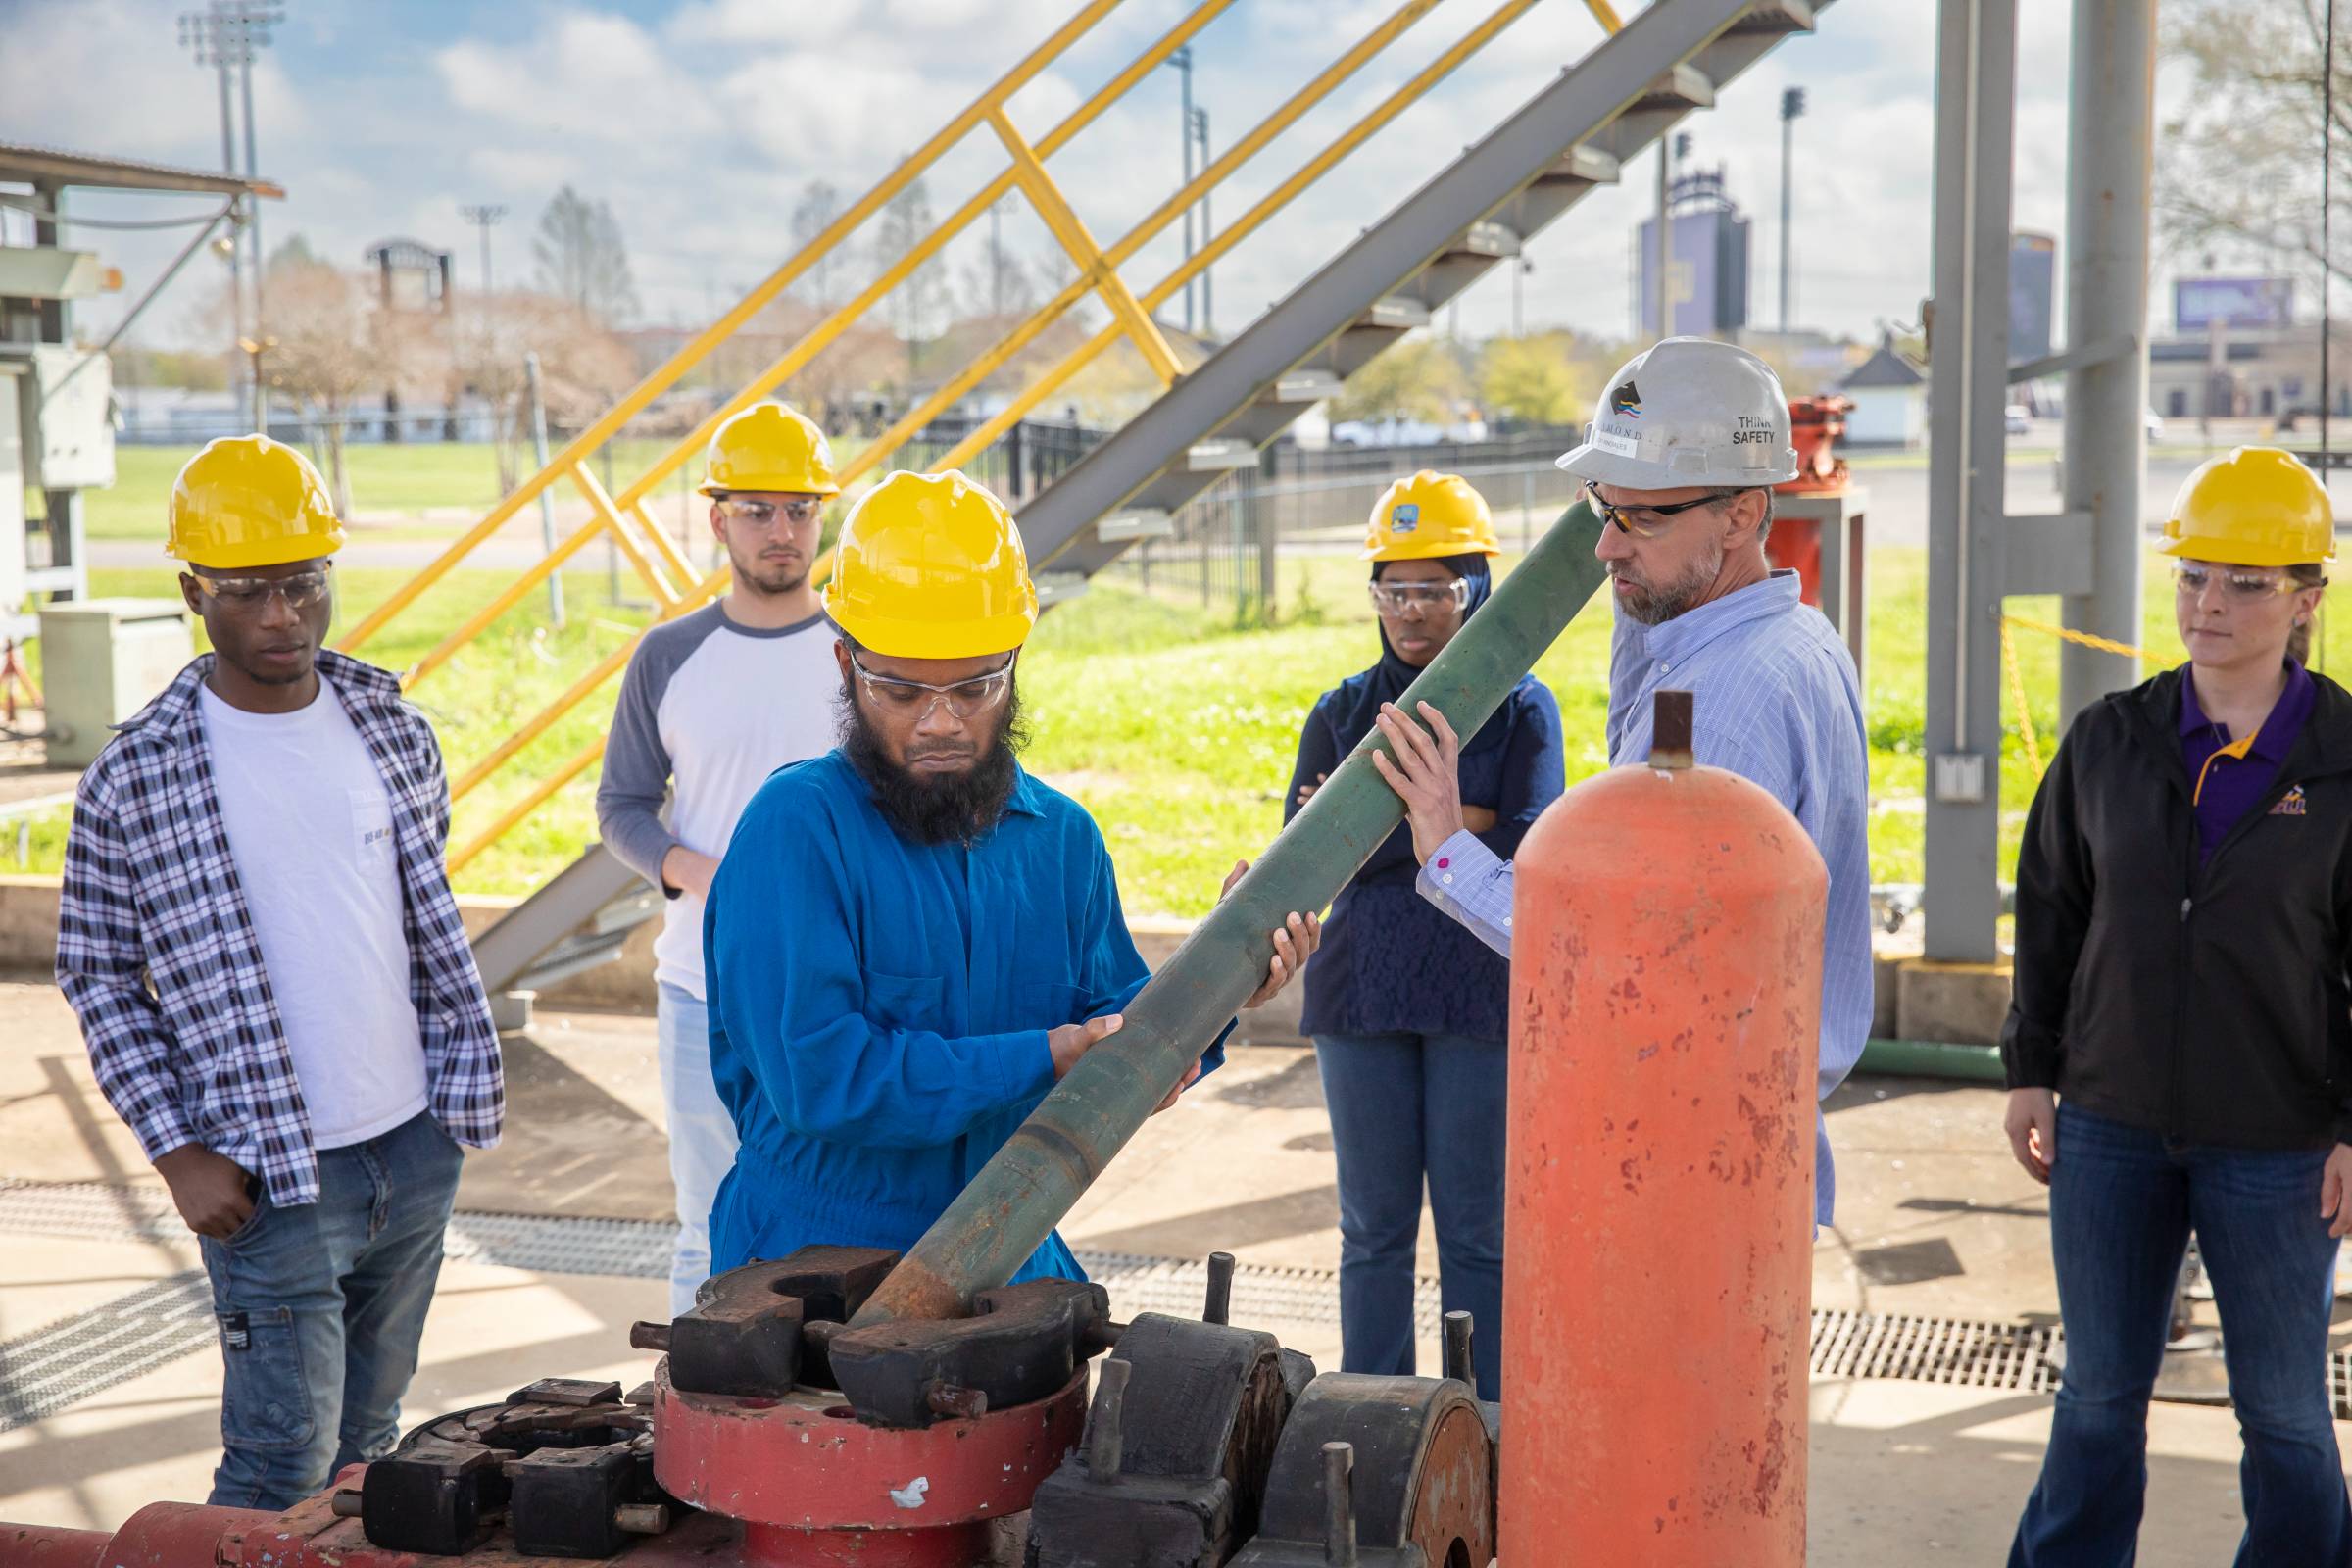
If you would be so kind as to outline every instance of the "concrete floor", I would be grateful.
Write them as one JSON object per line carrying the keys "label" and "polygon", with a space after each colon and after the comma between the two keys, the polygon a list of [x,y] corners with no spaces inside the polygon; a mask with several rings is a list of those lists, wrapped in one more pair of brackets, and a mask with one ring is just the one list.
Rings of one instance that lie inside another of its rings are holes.
{"label": "concrete floor", "polygon": [[[2054,1318],[2042,1192],[2007,1158],[1993,1090],[1883,1078],[1850,1084],[1830,1105],[1842,1210],[1815,1248],[1815,1305],[2010,1322]],[[1335,1269],[1339,1246],[1329,1133],[1310,1053],[1255,1048],[1146,1128],[1063,1227],[1077,1248],[1191,1258],[1222,1247],[1250,1264]],[[1998,1560],[2047,1437],[2047,1396],[1890,1381],[1817,1379],[1812,1390],[1811,1562],[1824,1568]],[[468,1159],[460,1207],[489,1211],[659,1220],[669,1208],[650,1017],[544,1013],[529,1036],[510,1040],[511,1130],[502,1149]],[[105,1527],[151,1499],[203,1497],[217,1453],[218,1355],[208,1345],[49,1416],[0,1434],[0,1519]],[[652,1358],[626,1348],[627,1324],[664,1310],[660,1281],[524,1272],[470,1260],[447,1263],[407,1409],[412,1418],[499,1397],[531,1377],[557,1374],[641,1381]],[[156,1180],[93,1085],[70,1012],[49,985],[0,983],[0,1178],[154,1188]],[[21,1234],[0,1238],[0,1385],[7,1383],[6,1347],[32,1330],[199,1265],[192,1242]],[[2227,1561],[2239,1530],[2236,1426],[2229,1411],[2160,1404],[2151,1418],[2151,1499],[2145,1564]],[[1327,1367],[1338,1364],[1337,1326],[1324,1320],[1263,1323]],[[1422,1269],[1435,1273],[1435,1252],[1425,1228]]]}

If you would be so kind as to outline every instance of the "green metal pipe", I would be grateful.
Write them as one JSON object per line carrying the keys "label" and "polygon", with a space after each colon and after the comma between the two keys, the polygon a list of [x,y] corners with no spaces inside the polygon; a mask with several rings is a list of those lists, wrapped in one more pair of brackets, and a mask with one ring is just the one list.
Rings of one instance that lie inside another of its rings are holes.
{"label": "green metal pipe", "polygon": [[[1031,1255],[1261,981],[1270,956],[1268,937],[1292,911],[1321,910],[1401,820],[1402,804],[1375,770],[1368,753],[1386,746],[1376,730],[1357,747],[1127,1007],[1120,1031],[1087,1053],[942,1215],[858,1313],[853,1325],[963,1316],[975,1292],[1001,1285]],[[1403,695],[1406,711],[1427,700],[1465,737],[1475,733],[1599,587],[1605,574],[1594,553],[1602,523],[1582,501],[1565,513]]]}
{"label": "green metal pipe", "polygon": [[1856,1066],[1856,1072],[1924,1077],[1997,1084],[2006,1082],[1998,1048],[1982,1046],[1873,1038],[1868,1041]]}

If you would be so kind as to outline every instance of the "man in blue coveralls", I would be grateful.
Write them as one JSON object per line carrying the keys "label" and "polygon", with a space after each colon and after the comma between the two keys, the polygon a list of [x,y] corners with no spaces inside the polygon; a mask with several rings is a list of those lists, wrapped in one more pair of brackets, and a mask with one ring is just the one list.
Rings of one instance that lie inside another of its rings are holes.
{"label": "man in blue coveralls", "polygon": [[[842,745],[772,775],[745,808],[712,885],[704,926],[713,1076],[741,1136],[734,1166],[720,1185],[710,1223],[713,1273],[817,1243],[909,1249],[1085,1051],[1119,1028],[1119,1011],[1150,977],[1125,926],[1112,863],[1085,808],[1024,772],[1014,664],[1038,609],[1016,524],[995,496],[954,471],[934,476],[896,472],[862,499],[843,525],[823,605],[840,633]],[[1272,937],[1269,970],[1251,1007],[1276,994],[1319,944],[1317,917],[1294,913]],[[1084,1277],[1064,1242],[1054,1235],[1013,1278]],[[1222,1035],[1161,1105],[1222,1058]]]}

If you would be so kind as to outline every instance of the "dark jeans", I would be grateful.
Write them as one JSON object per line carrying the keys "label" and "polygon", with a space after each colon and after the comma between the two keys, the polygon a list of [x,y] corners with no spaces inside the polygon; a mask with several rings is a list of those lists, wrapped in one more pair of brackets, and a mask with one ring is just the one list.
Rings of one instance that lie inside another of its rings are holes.
{"label": "dark jeans", "polygon": [[1342,1224],[1341,1295],[1344,1371],[1409,1375],[1415,1373],[1415,1264],[1425,1176],[1436,1230],[1444,1309],[1472,1312],[1480,1397],[1499,1398],[1500,1376],[1506,1055],[1503,1045],[1439,1034],[1317,1035],[1315,1045],[1334,1135]]}
{"label": "dark jeans", "polygon": [[203,1241],[225,1364],[221,1421],[224,1451],[209,1501],[216,1505],[280,1510],[316,1492],[343,1466],[383,1456],[397,1440],[399,1403],[415,1369],[421,1330],[434,1288],[461,1166],[461,1150],[426,1112],[374,1140],[319,1153],[320,1196],[317,1203],[280,1207],[263,1198],[249,1222],[227,1242]]}
{"label": "dark jeans", "polygon": [[2235,1560],[2239,1568],[2341,1568],[2352,1563],[2352,1516],[2332,1422],[2326,1363],[2337,1247],[2319,1211],[2326,1149],[2280,1152],[2188,1146],[2061,1103],[2050,1193],[2051,1236],[2068,1354],[2041,1475],[2020,1521],[2010,1558],[2011,1568],[2126,1568],[2134,1561],[2146,1485],[2146,1409],[2164,1352],[2175,1281],[2193,1226],[2220,1313],[2230,1392],[2245,1446],[2239,1473],[2247,1524]]}

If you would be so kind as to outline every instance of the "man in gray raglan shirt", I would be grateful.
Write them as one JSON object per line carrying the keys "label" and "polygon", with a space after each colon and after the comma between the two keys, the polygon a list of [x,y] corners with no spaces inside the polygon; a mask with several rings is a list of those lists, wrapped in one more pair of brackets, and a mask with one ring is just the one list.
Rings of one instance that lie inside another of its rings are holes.
{"label": "man in gray raglan shirt", "polygon": [[835,744],[836,640],[810,580],[824,500],[839,493],[826,439],[810,419],[778,404],[762,402],[731,417],[712,435],[702,493],[711,498],[710,524],[731,560],[732,583],[721,601],[648,631],[626,669],[605,756],[597,806],[604,845],[671,900],[656,946],[660,1058],[679,1224],[671,1276],[672,1315],[690,1308],[710,1266],[709,1220],[718,1184],[734,1162],[735,1127],[713,1085],[708,1039],[703,943],[704,903],[738,817],[760,784],[778,767],[821,755]]}

